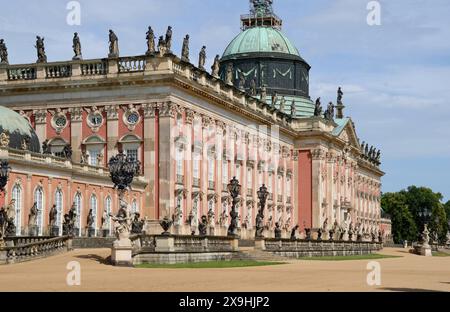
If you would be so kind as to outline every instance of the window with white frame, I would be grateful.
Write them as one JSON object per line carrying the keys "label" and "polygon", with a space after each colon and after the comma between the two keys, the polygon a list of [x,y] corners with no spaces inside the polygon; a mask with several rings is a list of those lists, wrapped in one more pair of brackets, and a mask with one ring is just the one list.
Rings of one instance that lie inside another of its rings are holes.
{"label": "window with white frame", "polygon": [[91,149],[88,151],[89,157],[89,165],[94,166],[98,166],[98,160],[100,153],[101,152],[97,149]]}
{"label": "window with white frame", "polygon": [[237,164],[236,167],[236,174],[235,172],[236,179],[241,180],[241,176],[242,176],[241,172],[242,166],[239,164]]}
{"label": "window with white frame", "polygon": [[281,195],[282,193],[282,184],[283,178],[280,174],[278,177],[277,184],[277,189],[278,195]]}
{"label": "window with white frame", "polygon": [[138,149],[134,148],[128,148],[130,149],[126,149],[125,152],[127,156],[132,158],[134,160],[139,160],[138,153]]}
{"label": "window with white frame", "polygon": [[120,140],[123,152],[128,156],[133,158],[134,160],[141,161],[140,156],[140,149],[142,141],[141,139],[134,135],[129,134]]}
{"label": "window with white frame", "polygon": [[210,182],[214,182],[215,180],[215,160],[211,155],[210,158],[208,160],[208,181]]}
{"label": "window with white frame", "polygon": [[107,216],[105,221],[104,228],[109,229],[109,234],[111,235],[113,230],[111,226],[111,222],[110,214],[112,214],[112,200],[110,196],[107,196],[105,200],[105,208],[106,214]]}
{"label": "window with white frame", "polygon": [[97,230],[97,210],[98,206],[97,197],[96,195],[91,195],[90,202],[90,209],[92,210],[92,214],[94,221],[93,229],[94,228],[95,230],[95,234]]}
{"label": "window with white frame", "polygon": [[14,220],[16,228],[16,235],[20,236],[21,234],[22,220],[22,189],[20,185],[15,185],[13,188],[12,193],[12,197],[15,201],[14,205],[15,215],[15,220]]}
{"label": "window with white frame", "polygon": [[286,193],[289,198],[291,195],[291,178],[289,177],[287,177],[286,186]]}
{"label": "window with white frame", "polygon": [[77,193],[75,196],[74,200],[76,216],[75,228],[76,230],[76,235],[81,236],[81,223],[82,217],[81,219],[82,207],[82,197],[81,193]]}
{"label": "window with white frame", "polygon": [[139,208],[137,202],[137,201],[135,198],[132,202],[131,208],[132,212],[132,214],[140,213],[139,212]]}
{"label": "window with white frame", "polygon": [[38,235],[41,236],[43,235],[44,207],[44,195],[43,190],[40,186],[35,190],[34,199],[36,204],[37,212],[37,217]]}
{"label": "window with white frame", "polygon": [[258,185],[261,186],[264,184],[263,173],[262,171],[258,171]]}
{"label": "window with white frame", "polygon": [[247,171],[247,187],[248,189],[252,189],[253,187],[253,170],[252,168],[248,168]]}
{"label": "window with white frame", "polygon": [[63,206],[63,194],[61,190],[59,189],[58,189],[55,194],[55,204],[57,213],[56,218],[56,226],[58,226],[59,230],[59,235],[62,235],[62,226]]}
{"label": "window with white frame", "polygon": [[271,194],[273,193],[272,186],[273,180],[272,182],[273,178],[272,180],[272,174],[270,174],[268,175],[267,188],[269,193]]}
{"label": "window with white frame", "polygon": [[200,155],[196,153],[194,156],[193,163],[193,178],[196,179],[200,179]]}
{"label": "window with white frame", "polygon": [[223,161],[222,164],[222,180],[223,184],[228,184],[229,182],[229,174],[228,170],[229,166],[229,162],[227,161]]}

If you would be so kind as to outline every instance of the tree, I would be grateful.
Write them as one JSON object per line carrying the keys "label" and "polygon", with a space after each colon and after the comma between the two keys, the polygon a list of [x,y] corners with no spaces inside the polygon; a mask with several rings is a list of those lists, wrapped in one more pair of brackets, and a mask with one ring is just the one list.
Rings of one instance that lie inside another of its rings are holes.
{"label": "tree", "polygon": [[[399,193],[406,197],[406,204],[414,219],[416,225],[419,231],[422,231],[425,223],[428,223],[432,232],[437,232],[440,240],[444,240],[448,230],[447,217],[445,211],[444,206],[441,202],[443,198],[442,194],[433,192],[430,188],[411,186],[407,190],[403,190]],[[430,220],[426,220],[418,214],[425,209],[432,213]]]}
{"label": "tree", "polygon": [[401,243],[406,240],[411,241],[416,240],[418,232],[417,231],[417,227],[413,216],[408,208],[407,201],[405,194],[399,193],[387,193],[382,195],[381,204],[385,212],[391,215],[392,227],[392,232],[393,238],[395,243]]}

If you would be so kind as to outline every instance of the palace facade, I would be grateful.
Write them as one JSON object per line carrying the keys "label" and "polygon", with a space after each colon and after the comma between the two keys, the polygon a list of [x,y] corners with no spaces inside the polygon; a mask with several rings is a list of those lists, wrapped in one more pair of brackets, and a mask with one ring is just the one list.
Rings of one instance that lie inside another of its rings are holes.
{"label": "palace facade", "polygon": [[[242,16],[242,32],[230,43],[220,61],[220,73],[209,73],[163,49],[140,56],[86,60],[78,59],[66,62],[0,65],[0,105],[14,111],[3,114],[0,120],[4,132],[20,134],[20,138],[1,147],[1,158],[8,158],[12,169],[4,201],[8,203],[15,198],[18,234],[26,235],[28,215],[33,203],[38,202],[40,235],[44,235],[48,228],[48,213],[53,204],[57,206],[59,223],[74,203],[79,213],[79,236],[87,233],[86,217],[90,210],[94,211],[96,232],[111,228],[109,221],[102,222],[102,214],[117,211],[117,198],[106,167],[109,159],[120,151],[140,160],[142,176],[137,178],[128,198],[133,210],[146,219],[148,233],[160,233],[159,220],[169,215],[175,222],[174,232],[185,235],[195,232],[200,218],[205,215],[209,218],[211,235],[225,235],[229,222],[230,198],[226,185],[235,176],[242,186],[239,207],[241,237],[254,237],[254,228],[258,205],[257,191],[264,183],[270,193],[265,215],[267,235],[271,236],[277,222],[283,229],[286,237],[294,226],[316,229],[335,224],[346,228],[358,225],[366,233],[380,230],[381,220],[380,194],[381,185],[380,154],[360,143],[354,123],[349,117],[345,117],[341,90],[337,103],[328,108],[324,116],[309,96],[309,66],[292,43],[281,32],[282,21],[272,11],[272,1],[256,1],[249,15]],[[22,119],[11,125],[11,116]],[[67,157],[68,145],[73,152]]]}

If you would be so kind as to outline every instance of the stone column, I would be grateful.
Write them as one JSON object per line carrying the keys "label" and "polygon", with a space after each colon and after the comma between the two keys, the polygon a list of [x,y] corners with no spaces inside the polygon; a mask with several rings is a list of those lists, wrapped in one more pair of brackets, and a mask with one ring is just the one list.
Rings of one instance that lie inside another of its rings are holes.
{"label": "stone column", "polygon": [[36,110],[33,112],[35,117],[35,131],[41,143],[45,141],[47,138],[47,110],[43,109],[38,109],[40,110]]}
{"label": "stone column", "polygon": [[201,134],[202,140],[202,146],[201,169],[201,190],[205,195],[205,201],[200,202],[199,217],[204,216],[202,215],[207,215],[208,211],[208,186],[209,182],[208,175],[208,131],[212,121],[208,116],[202,116],[202,130]]}
{"label": "stone column", "polygon": [[[185,112],[185,119],[184,134],[186,138],[185,155],[184,153],[185,159],[185,188],[188,192],[185,202],[185,217],[187,218],[191,212],[193,208],[193,200],[192,196],[193,182],[193,159],[194,153],[192,152],[193,140],[193,123],[195,116],[195,112],[188,108]],[[189,227],[189,233],[191,230]]]}
{"label": "stone column", "polygon": [[82,131],[82,125],[83,119],[82,108],[76,107],[78,108],[72,108],[69,110],[71,117],[71,145],[73,152],[73,156],[72,158],[74,162],[80,162],[81,158]]}
{"label": "stone column", "polygon": [[175,210],[175,183],[176,179],[175,172],[175,157],[174,131],[175,119],[177,112],[177,106],[173,103],[169,102],[165,102],[160,105],[159,114],[159,145],[158,149],[160,162],[159,167],[159,211],[161,219],[167,215],[170,219]]}
{"label": "stone column", "polygon": [[144,157],[143,162],[145,179],[148,184],[145,191],[143,211],[143,216],[147,216],[152,220],[158,220],[158,214],[156,206],[155,190],[155,186],[158,181],[156,181],[156,170],[158,170],[156,162],[156,140],[155,136],[156,132],[156,118],[155,120],[157,105],[156,103],[148,103],[143,105],[143,115],[144,119],[143,123],[144,127]]}

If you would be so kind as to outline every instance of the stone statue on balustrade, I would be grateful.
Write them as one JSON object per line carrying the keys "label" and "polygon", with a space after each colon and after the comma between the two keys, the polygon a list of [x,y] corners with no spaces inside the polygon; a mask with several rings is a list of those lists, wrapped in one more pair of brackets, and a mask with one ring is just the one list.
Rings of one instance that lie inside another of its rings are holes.
{"label": "stone statue on balustrade", "polygon": [[183,217],[183,213],[180,207],[176,207],[178,208],[175,208],[175,211],[172,216],[173,224],[176,226],[181,226],[182,224]]}
{"label": "stone statue on balustrade", "polygon": [[87,223],[88,233],[88,237],[91,237],[95,236],[95,219],[93,213],[93,209],[90,209],[87,218]]}
{"label": "stone statue on balustrade", "polygon": [[310,239],[311,241],[312,236],[312,232],[310,228],[305,228],[305,239],[309,241]]}
{"label": "stone statue on balustrade", "polygon": [[297,116],[297,110],[295,102],[295,100],[293,100],[291,106],[291,118],[296,118]]}
{"label": "stone statue on balustrade", "polygon": [[280,103],[280,109],[279,107],[280,112],[285,113],[286,105],[286,101],[285,96],[282,96]]}
{"label": "stone statue on balustrade", "polygon": [[37,236],[38,232],[37,225],[37,217],[38,213],[37,204],[36,201],[31,208],[30,211],[28,221],[29,236]]}
{"label": "stone statue on balustrade", "polygon": [[59,226],[57,223],[57,218],[58,212],[56,206],[57,205],[53,205],[50,210],[49,215],[49,222],[50,234],[55,237],[59,235]]}
{"label": "stone statue on balustrade", "polygon": [[207,234],[208,223],[208,219],[207,216],[202,216],[201,220],[200,220],[198,228],[200,237],[201,236],[206,236]]}
{"label": "stone statue on balustrade", "polygon": [[201,70],[206,71],[205,66],[207,54],[206,56],[206,46],[203,46],[199,54],[199,63],[198,68]]}
{"label": "stone statue on balustrade", "polygon": [[9,64],[8,55],[8,53],[6,45],[4,41],[4,39],[0,39],[0,64]]}
{"label": "stone statue on balustrade", "polygon": [[256,96],[257,94],[257,89],[256,78],[253,78],[250,82],[250,89],[249,94],[252,96]]}
{"label": "stone statue on balustrade", "polygon": [[165,41],[168,54],[169,53],[171,53],[172,42],[172,38],[173,34],[172,27],[170,26],[168,26],[166,33]]}
{"label": "stone statue on balustrade", "polygon": [[3,247],[4,245],[4,239],[6,236],[6,232],[8,225],[7,211],[6,211],[5,207],[1,207],[0,210],[0,247]]}
{"label": "stone statue on balustrade", "polygon": [[261,95],[260,100],[265,103],[266,103],[267,95],[267,90],[266,86],[263,85],[261,88],[261,92],[260,93]]}
{"label": "stone statue on balustrade", "polygon": [[51,155],[51,151],[49,143],[49,141],[47,138],[42,144],[42,153],[45,155]]}
{"label": "stone statue on balustrade", "polygon": [[6,237],[12,237],[16,235],[16,224],[15,226],[16,212],[15,206],[16,200],[12,199],[9,204],[6,208],[2,208],[4,212],[4,226],[5,228],[3,234]]}
{"label": "stone statue on balustrade", "polygon": [[292,229],[290,239],[293,240],[297,240],[297,238],[296,234],[299,228],[299,225],[297,225]]}
{"label": "stone statue on balustrade", "polygon": [[42,38],[39,36],[36,37],[36,43],[35,47],[37,50],[37,56],[38,58],[37,63],[47,63],[47,57],[45,51],[45,47],[44,40],[46,40],[42,37]]}
{"label": "stone statue on balustrade", "polygon": [[118,39],[117,35],[112,31],[114,30],[109,30],[109,53],[108,57],[111,58],[118,58],[120,53],[119,52],[119,46]]}
{"label": "stone statue on balustrade", "polygon": [[189,55],[190,53],[189,42],[190,36],[187,34],[183,40],[181,55],[181,60],[184,62],[190,63]]}
{"label": "stone statue on balustrade", "polygon": [[97,165],[98,167],[102,167],[103,165],[104,155],[101,153],[100,152],[97,156]]}
{"label": "stone statue on balustrade", "polygon": [[258,212],[256,219],[256,232],[255,234],[256,238],[263,238],[264,236],[264,216],[261,212]]}
{"label": "stone statue on balustrade", "polygon": [[162,227],[164,231],[161,235],[165,235],[167,236],[171,234],[170,231],[170,229],[173,224],[173,220],[172,220],[167,216],[165,216],[160,222],[160,226]]}
{"label": "stone statue on balustrade", "polygon": [[80,160],[80,164],[88,164],[89,155],[84,151],[81,153]]}
{"label": "stone statue on balustrade", "polygon": [[82,56],[81,45],[80,39],[77,32],[74,33],[73,42],[73,47],[74,55],[73,60],[82,60]]}
{"label": "stone statue on balustrade", "polygon": [[376,242],[377,236],[375,229],[374,228],[371,232],[371,234],[372,242]]}
{"label": "stone statue on balustrade", "polygon": [[314,116],[317,117],[322,117],[323,110],[322,107],[321,103],[321,99],[320,97],[316,100],[315,105],[315,109]]}
{"label": "stone statue on balustrade", "polygon": [[317,232],[318,235],[317,238],[318,241],[322,241],[323,229],[321,228],[319,228]]}
{"label": "stone statue on balustrade", "polygon": [[246,79],[244,74],[241,70],[241,72],[239,72],[239,76],[238,87],[241,91],[245,91],[245,89]]}
{"label": "stone statue on balustrade", "polygon": [[220,56],[218,55],[217,54],[214,60],[213,64],[211,68],[211,74],[213,77],[218,79],[219,78],[220,64]]}
{"label": "stone statue on balustrade", "polygon": [[133,218],[131,215],[131,210],[129,205],[125,202],[121,200],[119,212],[116,216],[110,214],[111,219],[114,223],[114,228],[117,240],[116,242],[120,245],[121,241],[122,242],[127,245],[129,242]]}
{"label": "stone statue on balustrade", "polygon": [[354,230],[353,226],[353,222],[351,222],[349,226],[348,233],[348,237],[349,241],[352,241],[353,239]]}
{"label": "stone statue on balustrade", "polygon": [[234,71],[233,66],[230,62],[227,66],[225,77],[225,83],[230,86],[233,86],[233,77]]}
{"label": "stone statue on balustrade", "polygon": [[66,144],[63,149],[62,153],[63,153],[65,159],[67,160],[71,160],[72,158],[73,152],[72,148],[70,144]]}
{"label": "stone statue on balustrade", "polygon": [[165,41],[163,36],[160,36],[158,42],[158,44],[159,56],[162,57],[167,54],[168,50],[167,51],[166,41]]}
{"label": "stone statue on balustrade", "polygon": [[208,222],[208,226],[210,227],[214,227],[215,221],[215,214],[213,209],[209,209],[207,218]]}
{"label": "stone statue on balustrade", "polygon": [[282,237],[282,230],[280,224],[277,222],[275,225],[275,239],[281,239]]}
{"label": "stone statue on balustrade", "polygon": [[154,55],[156,51],[155,42],[155,35],[153,29],[149,26],[148,30],[146,34],[147,46],[147,50],[146,55],[149,56]]}
{"label": "stone statue on balustrade", "polygon": [[139,213],[135,213],[134,216],[132,223],[132,228],[131,233],[134,234],[142,234],[145,223],[145,221],[141,219],[140,220],[140,215]]}

